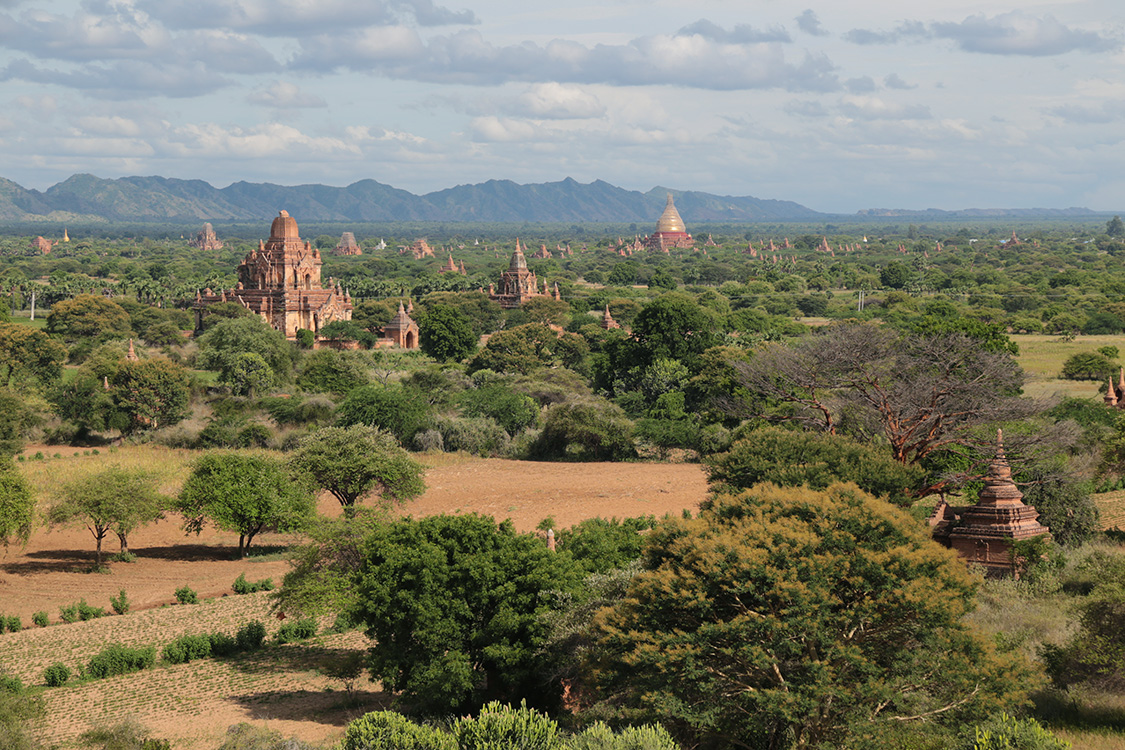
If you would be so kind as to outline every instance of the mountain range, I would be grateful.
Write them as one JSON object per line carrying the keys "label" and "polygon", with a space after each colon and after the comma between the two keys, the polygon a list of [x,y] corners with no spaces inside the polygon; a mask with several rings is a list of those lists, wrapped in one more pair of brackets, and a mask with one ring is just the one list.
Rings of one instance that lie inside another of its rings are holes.
{"label": "mountain range", "polygon": [[[673,193],[677,207],[688,222],[819,221],[844,217],[819,212],[791,201],[717,195],[656,187],[647,192],[627,190],[599,180],[584,185],[570,178],[557,182],[521,185],[507,180],[492,180],[419,195],[368,179],[341,188],[315,184],[291,186],[240,181],[220,190],[201,180],[182,180],[156,176],[107,179],[80,173],[43,191],[31,190],[0,177],[0,221],[17,222],[57,221],[84,222],[172,222],[176,223],[260,221],[284,208],[301,221],[322,222],[442,221],[525,222],[634,222],[650,224],[661,214],[668,194]],[[1013,210],[917,211],[874,209],[857,213],[856,218],[948,218],[1008,215],[1017,216],[1071,217],[1097,215],[1086,208]]]}

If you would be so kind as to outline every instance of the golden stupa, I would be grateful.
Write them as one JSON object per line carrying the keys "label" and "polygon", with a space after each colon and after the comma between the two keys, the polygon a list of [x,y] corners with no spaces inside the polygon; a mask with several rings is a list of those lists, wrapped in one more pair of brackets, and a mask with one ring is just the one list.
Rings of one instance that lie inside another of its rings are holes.
{"label": "golden stupa", "polygon": [[672,194],[668,192],[666,206],[662,214],[658,220],[656,231],[659,233],[686,233],[686,227],[674,204]]}

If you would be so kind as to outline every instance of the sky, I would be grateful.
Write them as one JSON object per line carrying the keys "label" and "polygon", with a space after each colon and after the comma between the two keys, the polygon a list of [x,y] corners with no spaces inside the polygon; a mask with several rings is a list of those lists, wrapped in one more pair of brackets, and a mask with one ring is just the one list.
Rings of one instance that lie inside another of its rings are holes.
{"label": "sky", "polygon": [[819,211],[847,213],[870,208],[1058,208],[1125,209],[1125,4],[1118,0],[963,2],[959,0],[815,0],[578,0],[548,3],[533,0],[318,0],[0,0],[0,176],[40,191],[78,172],[111,178],[146,174],[206,181],[219,188],[238,181],[342,186],[368,178],[419,194],[496,178],[525,183],[600,179],[628,189],[669,188],[794,201]]}

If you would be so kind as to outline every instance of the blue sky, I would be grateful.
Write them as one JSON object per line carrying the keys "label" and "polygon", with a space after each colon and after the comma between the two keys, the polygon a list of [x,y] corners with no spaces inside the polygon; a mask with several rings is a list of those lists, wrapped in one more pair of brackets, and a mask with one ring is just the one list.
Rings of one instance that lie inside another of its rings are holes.
{"label": "blue sky", "polygon": [[207,181],[221,188],[235,181],[345,185],[366,177],[419,193],[496,178],[527,182],[602,179],[630,189],[671,188],[792,200],[822,211],[852,212],[863,208],[1068,207],[1120,210],[1125,207],[1125,9],[1119,0],[999,3],[938,0],[793,3],[776,0],[579,0],[573,4],[510,0],[271,0],[0,0],[0,175],[41,190],[79,171],[107,177],[154,174]]}

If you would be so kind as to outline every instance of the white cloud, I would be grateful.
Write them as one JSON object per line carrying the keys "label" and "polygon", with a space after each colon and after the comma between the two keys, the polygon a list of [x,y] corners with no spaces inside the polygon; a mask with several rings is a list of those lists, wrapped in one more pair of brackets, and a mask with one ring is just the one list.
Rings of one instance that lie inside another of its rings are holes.
{"label": "white cloud", "polygon": [[305,108],[320,108],[327,107],[327,103],[322,97],[304,92],[296,85],[288,81],[274,81],[269,86],[256,90],[247,96],[247,101],[254,104],[280,109]]}
{"label": "white cloud", "polygon": [[597,97],[578,87],[550,82],[535,85],[516,98],[509,109],[511,113],[533,118],[552,119],[574,119],[603,117],[606,113],[606,108]]}
{"label": "white cloud", "polygon": [[534,124],[527,121],[491,116],[473,118],[470,127],[473,140],[480,142],[506,143],[537,140],[545,131]]}
{"label": "white cloud", "polygon": [[934,36],[953,40],[965,51],[1004,55],[1025,55],[1038,56],[1063,54],[1074,51],[1099,52],[1120,48],[1120,41],[1098,33],[1073,29],[1063,24],[1052,16],[1036,17],[1022,11],[1013,11],[991,17],[981,14],[971,16],[959,23],[935,23],[931,25]]}
{"label": "white cloud", "polygon": [[870,96],[845,96],[841,102],[840,109],[847,117],[866,120],[911,120],[928,119],[932,116],[929,108],[923,105],[906,105],[894,102],[889,102],[878,97]]}

